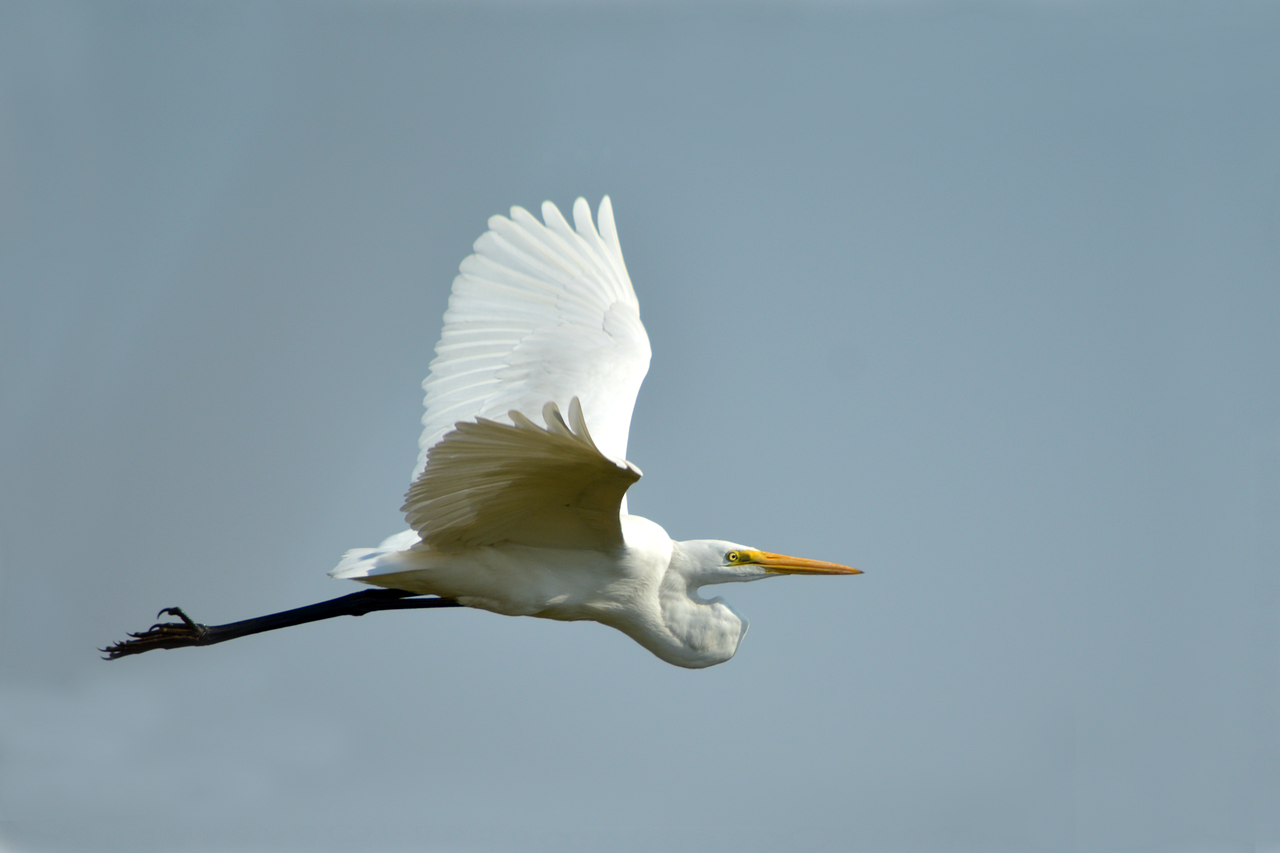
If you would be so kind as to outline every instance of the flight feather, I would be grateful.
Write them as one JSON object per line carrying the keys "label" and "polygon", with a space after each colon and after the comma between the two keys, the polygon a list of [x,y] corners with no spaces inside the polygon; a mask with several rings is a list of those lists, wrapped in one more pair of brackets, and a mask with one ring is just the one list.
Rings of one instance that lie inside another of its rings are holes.
{"label": "flight feather", "polygon": [[611,459],[625,459],[630,420],[639,388],[648,368],[651,350],[619,245],[609,197],[604,197],[598,210],[598,232],[584,198],[574,202],[572,228],[552,202],[542,204],[543,223],[521,207],[512,208],[510,217],[491,217],[488,231],[474,243],[474,254],[465,259],[455,280],[440,341],[424,386],[426,405],[415,482],[428,464],[428,454],[460,421],[513,423],[510,411],[531,415],[551,401],[564,410],[576,395],[600,452]]}
{"label": "flight feather", "polygon": [[483,419],[461,423],[430,450],[427,468],[409,489],[403,508],[410,525],[433,550],[449,550],[504,543],[551,547],[608,550],[623,545],[619,506],[628,487],[640,478],[640,471],[628,462],[608,458],[596,447],[587,428],[578,398],[570,400],[568,423],[552,401],[543,410],[545,430],[517,411],[509,413],[512,425]]}

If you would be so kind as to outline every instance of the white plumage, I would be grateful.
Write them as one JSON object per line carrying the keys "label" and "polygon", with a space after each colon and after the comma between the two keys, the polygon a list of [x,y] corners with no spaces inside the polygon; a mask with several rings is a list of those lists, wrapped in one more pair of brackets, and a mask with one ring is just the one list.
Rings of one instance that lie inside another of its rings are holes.
{"label": "white plumage", "polygon": [[385,587],[456,599],[463,604],[504,614],[597,621],[625,632],[665,661],[687,667],[704,667],[731,658],[748,624],[719,599],[701,599],[700,585],[758,579],[775,574],[857,574],[858,570],[836,564],[777,555],[718,540],[672,541],[657,524],[627,513],[625,492],[642,474],[625,459],[630,419],[638,391],[649,366],[650,350],[606,196],[598,209],[599,233],[583,198],[575,201],[573,229],[549,201],[542,205],[543,223],[518,206],[506,217],[494,216],[454,282],[440,342],[427,380],[420,458],[403,508],[411,529],[387,539],[378,548],[349,551],[331,575]]}
{"label": "white plumage", "polygon": [[650,344],[640,318],[638,301],[625,267],[608,197],[599,206],[600,235],[593,226],[588,205],[580,198],[574,205],[575,232],[551,202],[542,204],[545,226],[521,207],[512,208],[510,219],[494,215],[455,279],[430,374],[424,382],[426,411],[415,480],[426,466],[428,452],[460,421],[483,418],[510,423],[509,412],[514,410],[535,418],[549,401],[565,412],[572,397],[578,396],[598,447],[607,457],[625,459],[631,413],[650,360]]}

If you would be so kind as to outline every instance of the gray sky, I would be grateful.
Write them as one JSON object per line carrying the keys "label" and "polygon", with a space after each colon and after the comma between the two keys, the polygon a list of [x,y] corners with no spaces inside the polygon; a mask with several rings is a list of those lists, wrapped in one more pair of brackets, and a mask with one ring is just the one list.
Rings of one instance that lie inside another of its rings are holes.
{"label": "gray sky", "polygon": [[[1280,7],[1270,4],[930,3],[732,7],[431,7],[412,4],[40,4],[0,7],[0,841],[19,851],[767,851],[776,850],[1241,851],[1280,849]],[[679,671],[607,628],[457,611],[379,614],[306,626],[222,645],[101,662],[95,650],[175,603],[206,623],[232,621],[351,592],[325,575],[343,552],[403,528],[397,509],[416,455],[421,389],[455,269],[493,212],[609,193],[655,355],[632,422],[630,458],[646,472],[629,501],[677,538],[715,537],[859,566],[864,577],[780,580],[718,589],[753,625],[735,660],[707,671]]]}

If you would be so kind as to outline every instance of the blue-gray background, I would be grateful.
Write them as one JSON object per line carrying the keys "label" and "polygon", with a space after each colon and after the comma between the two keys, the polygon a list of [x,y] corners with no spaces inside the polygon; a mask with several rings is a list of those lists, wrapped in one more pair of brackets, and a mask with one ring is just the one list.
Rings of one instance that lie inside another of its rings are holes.
{"label": "blue-gray background", "polygon": [[[755,6],[7,3],[0,17],[0,400],[0,751],[4,842],[21,851],[1011,850],[1238,851],[1280,847],[1280,580],[1280,8],[1272,4],[990,3]],[[453,611],[334,620],[219,646],[102,662],[94,650],[177,603],[205,622],[231,621],[348,592],[324,575],[342,553],[402,528],[397,508],[415,457],[420,391],[455,268],[493,212],[609,193],[655,355],[636,410],[629,455],[646,473],[630,504],[680,538],[715,536],[864,567],[860,579],[788,579],[718,590],[754,622],[737,659],[705,672],[676,670],[609,629]]]}

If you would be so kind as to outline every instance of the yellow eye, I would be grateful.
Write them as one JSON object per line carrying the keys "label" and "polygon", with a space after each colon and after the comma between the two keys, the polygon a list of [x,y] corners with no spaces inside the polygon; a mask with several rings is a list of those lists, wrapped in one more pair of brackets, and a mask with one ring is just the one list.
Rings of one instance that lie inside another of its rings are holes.
{"label": "yellow eye", "polygon": [[741,553],[738,551],[731,551],[726,554],[727,561],[731,563],[736,563],[741,561],[742,557]]}

